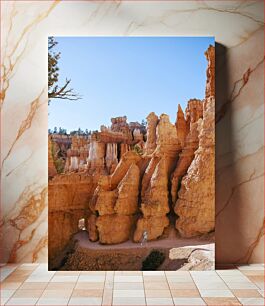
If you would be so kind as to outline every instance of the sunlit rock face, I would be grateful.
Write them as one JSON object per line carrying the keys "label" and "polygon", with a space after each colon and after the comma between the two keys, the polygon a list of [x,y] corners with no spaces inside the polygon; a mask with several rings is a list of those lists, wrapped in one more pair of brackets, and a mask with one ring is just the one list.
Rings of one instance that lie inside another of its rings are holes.
{"label": "sunlit rock face", "polygon": [[215,95],[215,48],[212,46],[210,46],[205,53],[208,63],[207,70],[207,78],[205,94],[205,98],[214,97]]}
{"label": "sunlit rock face", "polygon": [[188,169],[187,174],[183,177],[174,210],[179,217],[176,222],[176,227],[182,236],[186,237],[190,237],[206,233],[214,230],[215,222],[215,187],[215,126],[215,113],[214,82],[214,59],[214,49],[211,45],[205,54],[208,60],[206,98],[203,102],[203,114],[202,118],[198,118],[198,114],[190,110],[190,123],[195,124],[199,134],[198,137],[199,141],[198,148],[195,152],[195,156]]}
{"label": "sunlit rock face", "polygon": [[88,161],[87,166],[89,173],[95,173],[93,172],[103,173],[104,167],[105,146],[105,145],[106,144],[98,141],[97,140],[95,135],[92,135],[92,138],[90,142],[89,149]]}
{"label": "sunlit rock face", "polygon": [[140,209],[143,215],[138,221],[134,235],[134,241],[138,242],[142,240],[144,235],[147,235],[147,240],[153,240],[161,236],[164,230],[169,224],[167,216],[170,210],[169,195],[168,189],[170,176],[177,159],[178,153],[181,149],[181,145],[177,136],[176,126],[170,123],[168,115],[162,114],[156,127],[156,141],[155,150],[153,151],[152,158],[143,176],[141,194],[141,202]]}
{"label": "sunlit rock face", "polygon": [[145,144],[145,153],[148,154],[152,154],[156,147],[156,127],[158,123],[158,119],[157,115],[153,112],[151,112],[147,117],[147,140]]}
{"label": "sunlit rock face", "polygon": [[81,174],[77,173],[71,173],[69,174],[63,174],[55,176],[52,180],[49,181],[49,191],[48,195],[49,207],[49,215],[48,219],[49,227],[49,262],[52,262],[62,251],[66,246],[73,234],[79,232],[78,224],[79,220],[85,217],[85,207],[92,196],[95,188],[97,185],[97,178],[88,175],[84,173]]}
{"label": "sunlit rock face", "polygon": [[[107,244],[111,244],[120,243],[128,240],[132,234],[132,228],[135,220],[134,216],[138,211],[138,198],[139,190],[140,170],[136,163],[140,160],[140,156],[135,152],[132,151],[125,153],[112,175],[106,176],[102,176],[99,181],[98,185],[90,202],[89,206],[94,218],[88,218],[88,227],[90,240],[95,242],[95,237],[98,237],[100,243]],[[94,224],[97,226],[95,230]]]}
{"label": "sunlit rock face", "polygon": [[119,215],[131,215],[136,213],[138,209],[138,200],[139,188],[140,172],[139,168],[136,164],[132,164],[126,174],[123,178],[119,184],[117,188],[118,194],[117,200],[114,207],[114,211]]}
{"label": "sunlit rock face", "polygon": [[180,186],[181,181],[182,177],[186,174],[189,167],[191,163],[194,158],[194,153],[198,146],[199,142],[198,121],[202,117],[203,113],[202,111],[203,107],[203,101],[193,99],[188,101],[188,105],[185,112],[186,114],[186,120],[181,113],[183,113],[181,109],[178,110],[176,126],[177,130],[177,134],[181,136],[182,149],[179,155],[176,167],[172,175],[171,180],[171,192],[172,202],[175,203],[177,198],[177,193]]}
{"label": "sunlit rock face", "polygon": [[189,168],[187,173],[182,180],[180,189],[178,193],[178,199],[175,206],[175,212],[179,217],[176,222],[176,227],[182,236],[189,237],[194,236],[212,231],[214,228],[215,213],[214,205],[215,201],[214,192],[214,162],[215,158],[214,139],[214,105],[215,101],[213,97],[205,99],[203,117],[198,123],[199,135],[199,146],[195,153],[195,156]]}
{"label": "sunlit rock face", "polygon": [[107,143],[106,151],[105,162],[106,160],[106,165],[108,172],[108,173],[112,173],[115,169],[118,163],[118,159],[117,157],[118,153],[117,148],[117,143]]}
{"label": "sunlit rock face", "polygon": [[187,124],[184,113],[180,105],[178,105],[177,117],[175,125],[176,126],[177,134],[178,139],[182,147],[184,146],[185,140],[189,130],[188,124]]}

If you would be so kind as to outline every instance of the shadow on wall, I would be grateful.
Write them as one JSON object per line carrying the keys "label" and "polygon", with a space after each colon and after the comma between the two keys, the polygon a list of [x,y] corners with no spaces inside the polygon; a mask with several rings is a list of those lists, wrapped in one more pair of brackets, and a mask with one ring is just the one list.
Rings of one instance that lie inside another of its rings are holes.
{"label": "shadow on wall", "polygon": [[[229,247],[230,244],[229,237],[223,237],[223,233],[222,229],[229,227],[231,221],[221,213],[225,205],[223,202],[224,183],[220,175],[219,171],[225,167],[232,164],[234,159],[233,152],[235,152],[234,148],[235,144],[233,135],[232,114],[229,110],[230,106],[229,79],[227,53],[227,48],[219,43],[216,43],[215,72],[216,91],[215,93],[216,97],[215,116],[216,123],[215,140],[216,159],[215,170],[216,172],[215,177],[216,203],[215,207],[216,215],[216,221],[215,219],[216,229],[215,234],[216,240],[216,244],[215,248],[216,252],[216,264],[226,263],[224,256],[224,248]],[[236,242],[239,249],[242,249],[243,240],[240,241],[240,224],[236,224],[231,230],[238,229],[238,239]],[[230,175],[232,181],[236,182],[237,179],[236,171],[232,166]],[[231,218],[233,223],[239,223],[240,219],[233,215]],[[239,213],[240,205],[235,208]]]}

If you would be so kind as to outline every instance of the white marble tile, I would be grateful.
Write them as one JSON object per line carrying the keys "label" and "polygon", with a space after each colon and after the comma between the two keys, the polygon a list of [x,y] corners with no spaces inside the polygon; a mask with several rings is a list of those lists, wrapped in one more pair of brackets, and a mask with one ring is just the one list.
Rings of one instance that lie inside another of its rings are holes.
{"label": "white marble tile", "polygon": [[134,297],[145,297],[145,293],[144,290],[126,290],[122,289],[118,290],[114,289],[116,290],[113,290],[113,297],[125,297],[129,298]]}
{"label": "white marble tile", "polygon": [[264,299],[262,298],[238,298],[241,304],[244,305],[264,305]]}
{"label": "white marble tile", "polygon": [[217,290],[201,289],[203,290],[199,290],[201,297],[234,297],[234,296],[230,290]]}
{"label": "white marble tile", "polygon": [[50,306],[55,305],[68,305],[69,298],[40,298],[37,303],[36,305],[52,305]]}
{"label": "white marble tile", "polygon": [[173,306],[174,304],[173,300],[171,299],[173,298],[146,298],[146,304],[151,306],[162,305],[170,306],[171,305]]}
{"label": "white marble tile", "polygon": [[18,306],[19,305],[24,305],[28,306],[35,305],[38,299],[39,298],[11,298],[11,300],[10,298],[6,304],[7,305],[14,305]]}
{"label": "white marble tile", "polygon": [[143,277],[141,276],[116,276],[115,274],[114,278],[114,282],[128,282],[137,283],[143,281]]}
{"label": "white marble tile", "polygon": [[78,282],[104,282],[105,280],[105,275],[80,275],[78,279]]}
{"label": "white marble tile", "polygon": [[206,305],[202,298],[173,298],[175,306],[176,305]]}
{"label": "white marble tile", "polygon": [[76,298],[72,297],[69,301],[68,305],[77,305],[79,306],[84,305],[88,306],[91,305],[95,306],[97,305],[101,305],[102,299],[103,298],[97,298],[93,297],[87,298],[82,298],[80,297]]}
{"label": "white marble tile", "polygon": [[125,297],[113,297],[113,304],[111,305],[123,305],[121,306],[130,305],[146,305],[146,303],[145,298],[141,297],[133,297],[129,298]]}
{"label": "white marble tile", "polygon": [[226,286],[227,285],[229,289],[258,289],[258,287],[254,284],[250,282],[226,282]]}

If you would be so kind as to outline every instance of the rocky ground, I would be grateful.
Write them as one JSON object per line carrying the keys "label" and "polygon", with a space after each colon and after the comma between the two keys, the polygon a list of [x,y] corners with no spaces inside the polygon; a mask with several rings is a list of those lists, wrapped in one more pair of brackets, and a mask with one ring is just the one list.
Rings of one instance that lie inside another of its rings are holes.
{"label": "rocky ground", "polygon": [[214,233],[202,236],[198,238],[183,238],[178,235],[172,226],[167,231],[164,236],[157,240],[144,242],[140,244],[129,241],[114,245],[100,244],[99,242],[93,243],[88,238],[88,233],[82,230],[73,237],[72,249],[67,251],[68,253],[61,264],[60,270],[140,270],[144,270],[143,263],[153,251],[160,253],[154,257],[164,256],[163,262],[157,263],[150,262],[152,270],[210,270],[214,269]]}

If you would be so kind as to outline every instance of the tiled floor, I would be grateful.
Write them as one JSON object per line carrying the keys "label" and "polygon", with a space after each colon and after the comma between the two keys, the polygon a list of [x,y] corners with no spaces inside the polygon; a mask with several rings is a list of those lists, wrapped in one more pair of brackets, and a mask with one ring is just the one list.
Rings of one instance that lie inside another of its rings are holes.
{"label": "tiled floor", "polygon": [[29,264],[15,265],[9,264],[1,266],[1,305],[121,305],[200,305],[264,305],[264,265],[260,264],[239,266],[228,269],[212,271],[174,271],[166,272],[162,271],[146,272],[131,271],[104,272],[100,271],[90,272],[66,272],[62,271],[54,272],[47,271],[47,264]]}

